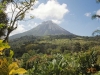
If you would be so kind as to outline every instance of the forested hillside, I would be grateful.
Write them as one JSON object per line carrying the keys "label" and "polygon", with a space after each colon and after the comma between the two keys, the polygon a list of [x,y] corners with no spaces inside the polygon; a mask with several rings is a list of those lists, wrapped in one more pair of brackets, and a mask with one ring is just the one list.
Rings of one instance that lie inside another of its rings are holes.
{"label": "forested hillside", "polygon": [[86,75],[90,75],[94,74],[95,75],[99,75],[100,65],[99,67],[100,59],[100,50],[99,52],[100,46],[100,36],[90,37],[72,36],[68,36],[63,35],[59,36],[48,36],[40,37],[30,36],[26,36],[16,39],[10,41],[11,48],[14,52],[14,58],[17,58],[17,60],[23,68],[27,69],[27,71],[28,71],[26,75],[40,75],[38,74],[45,75],[74,75],[81,75],[85,74]]}
{"label": "forested hillside", "polygon": [[23,56],[21,55],[30,51],[33,51],[37,53],[41,53],[46,54],[44,53],[48,54],[55,53],[53,54],[57,53],[61,53],[74,52],[87,51],[88,49],[92,49],[92,47],[99,46],[100,44],[100,36],[90,37],[73,36],[71,36],[63,35],[60,35],[56,36],[45,36],[41,37],[31,36],[26,36],[12,40],[10,41],[11,49],[14,50],[15,54],[14,56],[16,57],[20,57]]}

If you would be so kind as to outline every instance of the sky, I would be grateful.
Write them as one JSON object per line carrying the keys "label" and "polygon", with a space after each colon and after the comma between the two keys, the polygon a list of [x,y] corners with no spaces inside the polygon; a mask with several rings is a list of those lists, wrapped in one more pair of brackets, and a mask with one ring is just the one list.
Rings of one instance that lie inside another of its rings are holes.
{"label": "sky", "polygon": [[[100,20],[98,18],[93,20],[92,18],[91,20],[91,16],[95,14],[96,14],[100,15],[100,3],[97,3],[96,0],[38,0],[33,7],[33,10],[29,11],[28,14],[26,14],[25,18],[28,19],[30,15],[31,16],[34,16],[34,19],[26,21],[22,21],[18,23],[18,28],[10,34],[12,35],[24,32],[31,29],[35,27],[44,21],[51,20],[56,23],[63,28],[72,33],[77,35],[84,36],[92,36],[92,32],[98,29],[100,29]],[[6,7],[8,7],[6,12],[10,12],[10,4]],[[11,14],[8,14],[8,16],[9,18]]]}

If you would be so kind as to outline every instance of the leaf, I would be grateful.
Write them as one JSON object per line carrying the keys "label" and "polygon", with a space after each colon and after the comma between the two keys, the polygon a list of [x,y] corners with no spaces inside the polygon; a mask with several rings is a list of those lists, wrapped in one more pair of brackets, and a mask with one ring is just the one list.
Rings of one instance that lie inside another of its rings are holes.
{"label": "leaf", "polygon": [[92,17],[92,19],[95,19],[97,17],[95,13]]}
{"label": "leaf", "polygon": [[11,49],[10,51],[10,58],[12,58],[14,54],[14,53]]}
{"label": "leaf", "polygon": [[5,48],[3,47],[1,47],[0,50],[1,51]]}
{"label": "leaf", "polygon": [[2,51],[6,48],[10,48],[11,47],[7,44],[9,43],[3,43],[2,41],[4,40],[0,40],[0,51]]}
{"label": "leaf", "polygon": [[11,71],[15,69],[18,69],[19,68],[17,64],[17,62],[11,62],[13,63],[8,66],[9,71]]}
{"label": "leaf", "polygon": [[18,68],[20,69],[14,70],[14,69],[9,72],[9,75],[19,74],[23,74],[27,72],[25,69],[22,68]]}
{"label": "leaf", "polygon": [[17,63],[17,62],[14,62],[8,66],[9,71],[9,75],[19,74],[23,74],[28,71],[24,70],[26,69],[21,68],[20,69]]}
{"label": "leaf", "polygon": [[23,74],[27,72],[25,69],[21,68],[18,69],[14,71],[16,71],[15,74]]}
{"label": "leaf", "polygon": [[9,75],[13,75],[16,71],[14,69],[10,71],[9,74]]}
{"label": "leaf", "polygon": [[53,59],[52,64],[55,65],[56,63],[56,59]]}
{"label": "leaf", "polygon": [[25,16],[25,13],[21,13],[19,19],[19,20],[23,20]]}

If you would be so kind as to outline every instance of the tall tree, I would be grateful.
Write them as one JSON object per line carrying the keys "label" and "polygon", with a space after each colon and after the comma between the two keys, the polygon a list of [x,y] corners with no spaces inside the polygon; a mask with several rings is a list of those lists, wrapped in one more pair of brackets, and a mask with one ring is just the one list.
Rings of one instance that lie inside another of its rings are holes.
{"label": "tall tree", "polygon": [[[31,9],[35,3],[36,0],[1,0],[0,4],[0,8],[3,8],[1,9],[0,10],[0,22],[1,20],[0,25],[0,37],[4,35],[5,33],[5,37],[3,41],[6,42],[8,42],[9,36],[13,30],[15,30],[18,26],[18,22],[23,20],[25,18],[25,14],[26,14],[28,10],[33,10]],[[7,15],[9,13],[5,13],[6,9],[7,10],[7,5],[10,5],[9,9],[10,8],[11,8],[10,12],[11,11],[10,13],[11,15],[12,16],[8,18]],[[2,31],[2,35],[1,33]]]}

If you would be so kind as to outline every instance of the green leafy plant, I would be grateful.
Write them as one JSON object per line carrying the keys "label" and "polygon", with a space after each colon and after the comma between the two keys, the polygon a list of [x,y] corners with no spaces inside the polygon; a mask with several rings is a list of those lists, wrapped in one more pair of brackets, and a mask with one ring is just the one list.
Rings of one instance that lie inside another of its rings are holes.
{"label": "green leafy plant", "polygon": [[21,74],[25,74],[23,73],[28,72],[24,69],[19,67],[17,62],[11,61],[13,60],[12,56],[13,58],[14,53],[11,49],[10,52],[10,56],[8,57],[6,57],[4,51],[6,48],[10,48],[11,47],[7,44],[9,43],[3,43],[2,39],[1,41],[0,39],[0,75],[10,75]]}

